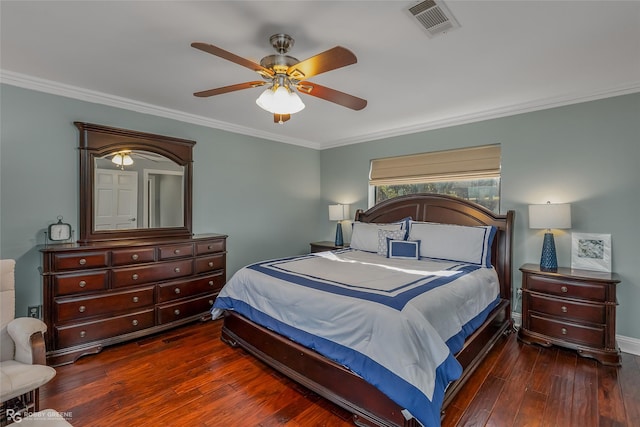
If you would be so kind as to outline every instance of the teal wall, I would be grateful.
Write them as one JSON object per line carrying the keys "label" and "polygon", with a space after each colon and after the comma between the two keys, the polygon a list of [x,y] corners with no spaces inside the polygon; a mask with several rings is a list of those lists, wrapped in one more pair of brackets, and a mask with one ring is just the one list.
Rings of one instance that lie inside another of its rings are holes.
{"label": "teal wall", "polygon": [[[516,211],[514,259],[514,289],[520,286],[521,276],[517,268],[526,262],[539,263],[543,230],[528,230],[528,203],[572,203],[572,229],[555,233],[559,265],[571,266],[571,232],[612,234],[612,267],[621,277],[622,281],[618,288],[619,304],[617,334],[640,340],[640,283],[638,243],[640,239],[640,94],[632,94],[481,122],[330,149],[321,152],[321,179],[322,197],[325,204],[338,202],[351,204],[351,211],[367,208],[369,163],[371,159],[398,155],[500,143],[502,148],[502,213],[511,209]],[[325,238],[331,239],[334,226],[325,219]]]}
{"label": "teal wall", "polygon": [[[636,245],[640,239],[638,186],[640,181],[640,94],[629,95],[319,151],[57,96],[5,85],[0,85],[0,257],[17,259],[17,313],[26,315],[26,307],[42,302],[39,273],[40,255],[36,246],[44,242],[44,230],[59,214],[78,229],[78,133],[72,121],[82,121],[196,140],[194,160],[194,233],[216,232],[229,234],[228,249],[229,275],[252,261],[308,251],[308,242],[324,239],[333,240],[336,225],[328,221],[327,204],[340,202],[351,204],[351,216],[357,208],[367,209],[369,161],[374,158],[497,143],[502,145],[502,211],[516,209],[514,289],[522,279],[517,267],[524,262],[539,262],[543,231],[527,229],[527,204],[564,201],[572,204],[573,229],[555,233],[559,264],[570,265],[571,231],[612,234],[613,269],[621,275],[617,333],[640,340],[640,275],[635,268],[640,261]],[[345,241],[350,237],[345,226]]]}
{"label": "teal wall", "polygon": [[19,315],[26,315],[28,306],[41,304],[42,294],[39,274],[40,254],[36,246],[44,243],[44,230],[60,215],[77,230],[79,209],[78,196],[79,181],[78,132],[72,122],[81,121],[183,138],[198,141],[194,148],[193,229],[195,233],[228,233],[228,276],[244,265],[262,259],[308,252],[309,242],[317,240],[317,224],[321,221],[320,198],[320,153],[316,150],[231,133],[205,127],[47,94],[2,84],[0,93],[0,258],[16,258],[16,310]]}

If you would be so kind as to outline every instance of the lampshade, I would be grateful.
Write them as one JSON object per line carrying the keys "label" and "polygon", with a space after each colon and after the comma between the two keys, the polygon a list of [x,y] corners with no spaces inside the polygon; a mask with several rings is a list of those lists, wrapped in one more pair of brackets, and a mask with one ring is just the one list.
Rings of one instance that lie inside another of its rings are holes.
{"label": "lampshade", "polygon": [[339,221],[344,220],[349,218],[349,205],[339,204],[335,204],[333,205],[329,205],[329,219],[332,221]]}
{"label": "lampshade", "polygon": [[529,228],[536,229],[566,229],[571,228],[571,204],[552,204],[549,202],[545,204],[539,204],[529,205]]}
{"label": "lampshade", "polygon": [[266,111],[276,114],[290,114],[297,113],[306,107],[296,92],[288,89],[284,86],[278,86],[275,92],[272,87],[265,90],[256,101],[256,104]]}
{"label": "lampshade", "polygon": [[130,155],[126,152],[122,152],[120,153],[116,153],[111,160],[113,163],[121,167],[125,166],[129,166],[133,164],[134,162]]}

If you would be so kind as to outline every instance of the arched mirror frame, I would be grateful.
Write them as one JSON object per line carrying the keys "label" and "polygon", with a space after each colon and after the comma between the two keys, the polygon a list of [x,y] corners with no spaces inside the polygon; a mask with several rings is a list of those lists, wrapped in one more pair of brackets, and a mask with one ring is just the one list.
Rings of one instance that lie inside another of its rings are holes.
{"label": "arched mirror frame", "polygon": [[[73,122],[79,130],[80,174],[80,218],[79,243],[131,239],[164,238],[173,237],[192,237],[192,179],[193,147],[196,142],[188,140],[80,122]],[[94,188],[95,158],[126,149],[126,150],[142,150],[162,155],[180,165],[184,167],[184,198],[183,202],[184,214],[184,226],[178,227],[96,231],[94,225]]]}

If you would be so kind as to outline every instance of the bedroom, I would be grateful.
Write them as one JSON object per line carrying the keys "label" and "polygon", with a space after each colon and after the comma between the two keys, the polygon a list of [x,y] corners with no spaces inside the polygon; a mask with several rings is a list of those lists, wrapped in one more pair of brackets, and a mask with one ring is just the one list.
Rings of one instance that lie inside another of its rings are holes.
{"label": "bedroom", "polygon": [[[572,103],[549,103],[539,111],[512,110],[501,115],[400,135],[373,137],[358,143],[319,149],[231,131],[232,126],[221,129],[164,116],[160,110],[132,111],[134,104],[115,106],[104,97],[98,102],[84,93],[33,79],[17,79],[4,53],[12,37],[2,34],[3,61],[1,119],[2,131],[1,162],[1,257],[17,259],[16,279],[20,284],[17,297],[17,312],[26,314],[28,306],[41,305],[40,254],[35,246],[43,243],[45,229],[60,215],[77,229],[79,205],[78,190],[77,131],[72,123],[79,120],[195,140],[193,229],[196,233],[218,232],[228,234],[228,275],[249,262],[308,251],[309,241],[332,240],[335,224],[328,221],[326,205],[339,202],[349,203],[352,208],[368,208],[367,181],[370,159],[495,143],[502,144],[502,211],[516,210],[513,285],[518,288],[522,277],[516,267],[539,259],[542,234],[527,227],[526,205],[547,201],[570,202],[574,210],[572,230],[556,236],[559,265],[570,264],[571,231],[612,234],[613,268],[621,277],[617,323],[618,343],[624,351],[640,355],[640,319],[635,306],[640,300],[640,280],[634,268],[638,258],[635,248],[640,232],[634,221],[640,206],[637,197],[639,147],[637,53],[632,70],[636,79],[602,83],[583,89]],[[344,114],[341,107],[309,102],[309,108],[293,118],[313,120],[322,108],[329,122]],[[180,43],[181,55],[195,56],[201,65],[215,70],[224,61],[193,51],[188,45],[199,33]],[[341,43],[353,48],[360,61],[364,52],[358,51],[344,36],[327,39],[317,35],[318,49],[308,48],[309,55]],[[229,46],[236,54],[250,53],[240,34],[214,36],[203,31],[210,43],[236,40],[238,47]],[[346,68],[328,75],[335,88],[347,88]],[[351,86],[354,92],[368,99],[371,104],[357,115],[376,108],[370,88]],[[191,92],[216,86],[215,81],[202,77],[184,95],[191,98]],[[220,105],[212,99],[204,101],[213,114],[222,113]],[[256,52],[268,51],[269,45],[254,43]],[[222,84],[236,82],[227,75],[221,75]],[[240,70],[230,65],[231,78]],[[302,38],[294,49],[304,49]],[[8,19],[4,1],[2,19]],[[80,54],[78,64],[85,63]]]}

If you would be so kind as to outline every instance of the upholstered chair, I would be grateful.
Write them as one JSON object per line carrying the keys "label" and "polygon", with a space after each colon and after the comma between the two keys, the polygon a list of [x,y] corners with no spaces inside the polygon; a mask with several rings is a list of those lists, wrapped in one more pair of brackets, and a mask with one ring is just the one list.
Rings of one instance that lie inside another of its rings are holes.
{"label": "upholstered chair", "polygon": [[20,398],[23,405],[27,405],[29,411],[38,411],[39,401],[38,388],[52,379],[56,373],[55,369],[46,365],[46,355],[44,339],[43,335],[48,327],[38,319],[27,317],[15,318],[15,283],[14,278],[15,260],[0,260],[0,399],[4,411],[14,403],[16,398]]}

